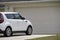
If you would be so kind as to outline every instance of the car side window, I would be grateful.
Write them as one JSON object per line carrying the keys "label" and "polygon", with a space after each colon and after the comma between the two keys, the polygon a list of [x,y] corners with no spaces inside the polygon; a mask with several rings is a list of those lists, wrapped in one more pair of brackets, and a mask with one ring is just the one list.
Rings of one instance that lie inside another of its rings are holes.
{"label": "car side window", "polygon": [[18,14],[14,14],[16,20],[17,19],[21,19],[21,16]]}
{"label": "car side window", "polygon": [[8,19],[14,19],[14,15],[12,14],[5,14]]}

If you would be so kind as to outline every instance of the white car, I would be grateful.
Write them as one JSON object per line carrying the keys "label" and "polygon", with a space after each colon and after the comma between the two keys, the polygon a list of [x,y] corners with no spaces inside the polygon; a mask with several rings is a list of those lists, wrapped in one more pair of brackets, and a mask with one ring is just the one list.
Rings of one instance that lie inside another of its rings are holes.
{"label": "white car", "polygon": [[31,35],[33,30],[31,22],[27,20],[23,17],[19,14],[21,13],[15,12],[0,12],[0,33],[3,33],[5,37],[6,36],[10,36],[14,33],[16,33],[23,32],[27,34],[25,35]]}

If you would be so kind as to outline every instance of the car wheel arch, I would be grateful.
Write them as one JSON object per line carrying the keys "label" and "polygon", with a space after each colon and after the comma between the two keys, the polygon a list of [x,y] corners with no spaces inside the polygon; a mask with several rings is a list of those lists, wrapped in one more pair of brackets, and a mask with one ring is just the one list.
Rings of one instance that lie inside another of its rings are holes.
{"label": "car wheel arch", "polygon": [[32,28],[32,26],[31,25],[27,26]]}
{"label": "car wheel arch", "polygon": [[7,26],[5,30],[8,28],[10,28],[12,30],[11,26]]}
{"label": "car wheel arch", "polygon": [[[31,27],[33,31],[32,25],[28,25],[28,26],[27,29],[28,29],[29,26],[30,28]],[[26,31],[27,31],[27,30],[26,30]]]}

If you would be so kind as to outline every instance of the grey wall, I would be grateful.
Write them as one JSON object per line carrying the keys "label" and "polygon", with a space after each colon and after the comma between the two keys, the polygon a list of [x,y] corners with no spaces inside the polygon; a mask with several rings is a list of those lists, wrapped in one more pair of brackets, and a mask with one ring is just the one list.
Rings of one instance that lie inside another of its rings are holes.
{"label": "grey wall", "polygon": [[9,0],[12,1],[31,1],[29,0]]}
{"label": "grey wall", "polygon": [[60,0],[32,0],[35,1],[60,1]]}
{"label": "grey wall", "polygon": [[4,2],[13,1],[60,1],[60,0],[0,0],[0,2]]}
{"label": "grey wall", "polygon": [[23,13],[21,14],[27,18],[25,19],[28,19],[32,22],[33,26],[33,33],[36,34],[53,34],[59,32],[60,32],[60,7],[43,7],[39,8],[16,8],[17,13],[18,12],[19,12]]}

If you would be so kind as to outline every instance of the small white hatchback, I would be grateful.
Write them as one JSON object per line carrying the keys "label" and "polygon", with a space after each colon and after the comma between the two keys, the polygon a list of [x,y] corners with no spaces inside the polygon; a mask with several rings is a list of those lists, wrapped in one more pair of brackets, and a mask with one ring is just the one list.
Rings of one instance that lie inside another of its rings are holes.
{"label": "small white hatchback", "polygon": [[3,33],[5,37],[6,36],[10,36],[14,33],[16,33],[23,32],[27,34],[25,35],[31,35],[33,30],[31,22],[27,20],[23,17],[19,14],[21,13],[15,12],[0,12],[0,33]]}

